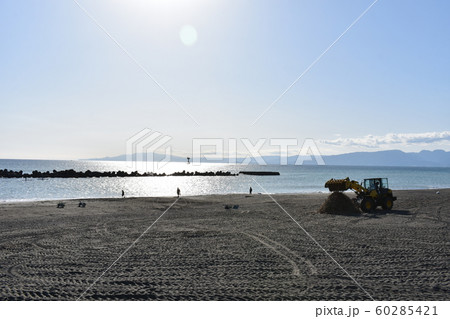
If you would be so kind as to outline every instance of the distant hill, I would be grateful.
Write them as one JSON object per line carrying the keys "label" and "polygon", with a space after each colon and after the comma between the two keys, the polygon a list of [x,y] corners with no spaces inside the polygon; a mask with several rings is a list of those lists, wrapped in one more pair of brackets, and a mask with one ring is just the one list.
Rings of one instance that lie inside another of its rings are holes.
{"label": "distant hill", "polygon": [[[84,160],[93,161],[124,161],[128,160],[126,154],[116,156],[99,158],[84,159]],[[181,157],[172,155],[170,159],[173,162],[186,162],[186,157]],[[160,161],[164,159],[165,155],[154,153],[154,161]],[[133,160],[135,160],[137,155],[140,155],[140,158],[146,159],[146,154],[134,154],[133,156]]]}
{"label": "distant hill", "polygon": [[[450,167],[450,153],[442,150],[428,151],[425,150],[417,153],[411,152],[407,153],[399,150],[389,150],[387,151],[365,152],[356,152],[337,155],[332,155],[322,156],[326,165],[359,166],[396,166],[419,167]],[[120,156],[89,159],[87,160],[119,161],[126,161],[126,155],[118,155]],[[263,156],[264,161],[268,164],[280,164],[280,157],[276,156]],[[171,162],[186,162],[186,157],[171,156]],[[294,165],[297,160],[298,156],[292,156],[288,158],[288,165]],[[311,161],[309,157],[305,158],[304,165],[315,165],[316,161]],[[165,155],[155,154],[153,159],[157,161],[164,159]],[[225,160],[209,161],[211,163],[228,163],[228,159]],[[236,163],[241,163],[245,158],[238,158]],[[251,164],[257,163],[252,159]],[[201,162],[206,162],[203,158]]]}
{"label": "distant hill", "polygon": [[416,153],[408,153],[398,150],[391,150],[387,151],[367,152],[359,152],[329,156],[324,156],[325,163],[329,165],[350,165],[373,166],[405,166],[428,167],[450,167],[450,152],[446,152],[442,150],[428,151],[423,151]]}

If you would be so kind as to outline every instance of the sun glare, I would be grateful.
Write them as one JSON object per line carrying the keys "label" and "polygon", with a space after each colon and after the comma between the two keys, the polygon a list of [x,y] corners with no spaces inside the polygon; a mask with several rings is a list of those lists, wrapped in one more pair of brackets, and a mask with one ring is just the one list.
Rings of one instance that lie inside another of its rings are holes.
{"label": "sun glare", "polygon": [[191,46],[195,44],[197,40],[197,32],[195,28],[193,26],[189,25],[186,25],[182,26],[179,33],[182,43],[187,46]]}
{"label": "sun glare", "polygon": [[210,5],[210,3],[204,0],[192,0],[188,1],[184,0],[131,0],[129,3],[130,5],[139,7],[144,9],[147,8],[151,8],[157,10],[164,11],[168,11],[173,13],[178,11],[184,13],[194,10],[198,10],[199,8],[203,8]]}

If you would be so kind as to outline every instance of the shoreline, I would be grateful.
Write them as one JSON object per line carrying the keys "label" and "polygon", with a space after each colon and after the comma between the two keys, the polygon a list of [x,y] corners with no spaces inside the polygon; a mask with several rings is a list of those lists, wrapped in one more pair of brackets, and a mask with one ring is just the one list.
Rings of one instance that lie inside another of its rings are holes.
{"label": "shoreline", "polygon": [[[39,202],[71,201],[98,200],[131,199],[140,199],[163,198],[176,198],[176,195],[168,195],[166,196],[132,196],[123,198],[119,196],[115,197],[86,197],[64,198],[36,199],[0,199],[0,204],[28,203]],[[328,195],[332,193],[329,191],[326,190],[322,191],[309,192],[287,193],[253,193],[252,196],[264,195],[281,196],[290,196],[313,195]],[[215,194],[183,195],[179,197],[188,198],[206,197],[213,196],[219,196],[242,195],[250,195],[247,193],[219,193]],[[394,194],[397,192],[420,191],[443,191],[450,190],[450,188],[422,188],[418,189],[393,189]],[[343,193],[350,194],[354,194],[354,191],[348,190]]]}

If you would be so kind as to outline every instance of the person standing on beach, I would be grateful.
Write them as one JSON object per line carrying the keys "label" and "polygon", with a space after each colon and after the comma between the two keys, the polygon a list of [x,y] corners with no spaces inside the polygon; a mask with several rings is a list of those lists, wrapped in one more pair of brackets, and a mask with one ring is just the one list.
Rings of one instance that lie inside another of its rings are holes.
{"label": "person standing on beach", "polygon": [[181,193],[180,189],[178,187],[177,189],[177,196],[180,197]]}
{"label": "person standing on beach", "polygon": [[249,192],[250,196],[252,193],[252,187],[250,187]]}
{"label": "person standing on beach", "polygon": [[124,190],[122,190],[122,198],[126,197],[125,196]]}

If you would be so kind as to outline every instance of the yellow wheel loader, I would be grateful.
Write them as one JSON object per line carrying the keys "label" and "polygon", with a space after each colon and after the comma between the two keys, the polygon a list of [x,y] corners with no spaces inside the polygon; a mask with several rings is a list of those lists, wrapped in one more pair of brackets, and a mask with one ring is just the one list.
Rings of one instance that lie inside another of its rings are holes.
{"label": "yellow wheel loader", "polygon": [[358,183],[357,181],[351,180],[348,177],[344,179],[330,179],[325,183],[325,187],[332,191],[345,191],[351,189],[357,194],[356,201],[362,210],[366,212],[374,210],[377,206],[381,206],[384,210],[391,210],[394,202],[397,198],[393,196],[392,190],[388,188],[388,178],[376,178],[364,179],[363,183]]}

